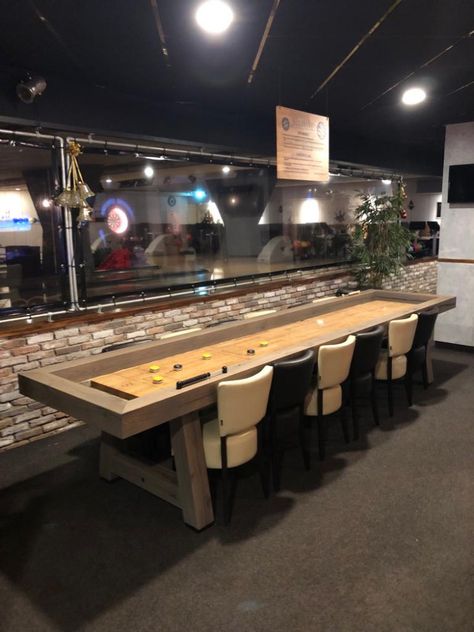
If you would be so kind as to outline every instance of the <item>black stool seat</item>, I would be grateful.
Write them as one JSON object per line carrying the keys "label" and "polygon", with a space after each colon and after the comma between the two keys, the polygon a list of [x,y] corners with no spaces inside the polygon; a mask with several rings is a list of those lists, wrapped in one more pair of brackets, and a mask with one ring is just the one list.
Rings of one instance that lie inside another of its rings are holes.
{"label": "black stool seat", "polygon": [[375,380],[374,376],[375,368],[379,355],[385,329],[381,326],[378,327],[367,332],[363,332],[356,335],[356,342],[350,370],[349,381],[349,396],[352,410],[353,430],[354,439],[358,439],[359,433],[359,419],[357,405],[356,406],[357,399],[364,398],[370,398],[375,425],[379,425],[379,419],[376,399],[375,394]]}
{"label": "black stool seat", "polygon": [[315,364],[315,353],[312,349],[295,358],[275,363],[273,367],[273,376],[268,407],[268,413],[273,484],[274,491],[278,491],[280,487],[280,476],[284,449],[278,437],[279,428],[289,423],[293,419],[297,419],[301,429],[305,398],[310,388]]}
{"label": "black stool seat", "polygon": [[432,336],[435,324],[439,311],[436,307],[418,314],[418,320],[414,338],[411,350],[407,354],[407,372],[410,383],[410,394],[411,392],[411,383],[413,374],[416,370],[421,369],[423,378],[424,389],[428,388],[427,356],[429,343]]}

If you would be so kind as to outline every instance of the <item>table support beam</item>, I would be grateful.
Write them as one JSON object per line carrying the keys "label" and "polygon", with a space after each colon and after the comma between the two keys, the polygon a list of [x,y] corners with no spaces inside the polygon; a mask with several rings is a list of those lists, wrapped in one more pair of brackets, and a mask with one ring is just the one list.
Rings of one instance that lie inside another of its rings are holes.
{"label": "table support beam", "polygon": [[172,448],[174,453],[181,505],[183,510],[183,518],[186,523],[199,531],[214,522],[214,516],[202,440],[202,432],[198,412],[192,412],[170,422]]}
{"label": "table support beam", "polygon": [[176,472],[160,464],[148,463],[132,456],[123,451],[123,441],[102,432],[100,451],[100,476],[109,482],[119,477],[132,483],[168,502],[180,508],[182,507],[179,498],[179,493]]}

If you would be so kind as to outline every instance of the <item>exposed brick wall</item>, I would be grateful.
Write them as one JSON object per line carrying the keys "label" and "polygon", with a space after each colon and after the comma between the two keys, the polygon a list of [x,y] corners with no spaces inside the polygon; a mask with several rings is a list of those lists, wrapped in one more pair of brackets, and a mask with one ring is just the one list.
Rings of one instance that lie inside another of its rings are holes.
{"label": "exposed brick wall", "polygon": [[424,293],[436,293],[437,286],[438,264],[437,260],[423,262],[412,262],[404,267],[401,271],[399,275],[392,275],[383,285],[383,289],[401,290]]}
{"label": "exposed brick wall", "polygon": [[[26,335],[20,338],[10,339],[0,338],[0,450],[9,448],[74,427],[82,422],[21,395],[18,390],[18,372],[51,365],[100,353],[104,346],[146,336],[158,338],[165,332],[188,327],[203,326],[216,319],[236,317],[250,311],[270,307],[280,308],[295,303],[334,294],[338,287],[345,286],[352,278],[349,267],[340,266],[338,278],[327,278],[328,270],[315,275],[314,271],[302,276],[300,280],[292,285],[266,291],[253,291],[239,297],[217,298],[213,301],[195,303],[179,309],[160,310],[158,306],[150,308],[150,312],[102,322],[98,324],[68,327],[47,333]],[[407,266],[399,279],[390,280],[386,287],[415,291],[436,293],[436,261]]]}

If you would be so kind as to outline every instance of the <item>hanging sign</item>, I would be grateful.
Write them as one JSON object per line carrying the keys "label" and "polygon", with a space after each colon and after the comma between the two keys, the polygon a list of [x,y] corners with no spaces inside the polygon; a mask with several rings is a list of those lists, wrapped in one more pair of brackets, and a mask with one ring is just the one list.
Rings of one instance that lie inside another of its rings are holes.
{"label": "hanging sign", "polygon": [[329,181],[329,118],[322,116],[291,109],[277,105],[276,112],[277,144],[277,178],[284,179],[310,181]]}

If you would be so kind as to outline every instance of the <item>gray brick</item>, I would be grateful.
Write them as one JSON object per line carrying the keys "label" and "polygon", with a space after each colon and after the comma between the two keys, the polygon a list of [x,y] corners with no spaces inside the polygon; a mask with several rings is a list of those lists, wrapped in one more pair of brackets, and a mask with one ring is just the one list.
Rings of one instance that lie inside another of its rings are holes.
{"label": "gray brick", "polygon": [[16,423],[21,423],[35,418],[38,416],[38,412],[34,411],[30,411],[30,412],[25,413],[16,417],[15,422]]}
{"label": "gray brick", "polygon": [[15,424],[4,429],[0,431],[0,436],[5,437],[5,436],[9,436],[21,431],[26,430],[29,428],[29,424],[27,422],[19,424]]}
{"label": "gray brick", "polygon": [[68,425],[66,420],[62,419],[58,420],[56,420],[42,426],[43,428],[43,432],[48,432],[64,427]]}
{"label": "gray brick", "polygon": [[98,331],[92,334],[92,338],[95,340],[106,338],[106,337],[114,335],[114,330],[112,329],[107,329],[99,331]]}
{"label": "gray brick", "polygon": [[26,371],[34,369],[39,367],[40,365],[38,361],[32,361],[34,362],[30,362],[17,366],[14,367],[14,372]]}
{"label": "gray brick", "polygon": [[40,334],[32,336],[27,338],[27,344],[29,345],[38,344],[53,340],[54,336],[53,333],[43,333],[45,334]]}
{"label": "gray brick", "polygon": [[55,333],[55,338],[59,340],[61,339],[68,338],[75,335],[79,334],[79,329],[77,328],[69,328],[71,329],[57,330]]}
{"label": "gray brick", "polygon": [[15,433],[15,441],[20,441],[25,439],[29,439],[35,436],[41,435],[42,434],[42,430],[39,426],[38,428],[32,428],[28,430],[17,433]]}

